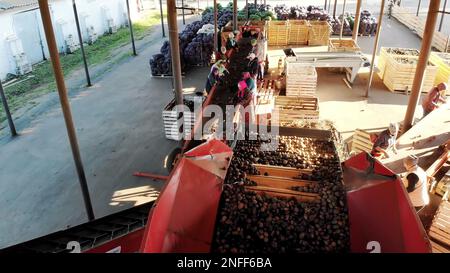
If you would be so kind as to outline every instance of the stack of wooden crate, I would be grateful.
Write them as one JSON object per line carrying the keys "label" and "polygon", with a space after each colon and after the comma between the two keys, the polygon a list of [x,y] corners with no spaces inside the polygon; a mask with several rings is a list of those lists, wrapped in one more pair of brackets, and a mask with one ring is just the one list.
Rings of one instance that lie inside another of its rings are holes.
{"label": "stack of wooden crate", "polygon": [[328,48],[330,52],[356,52],[361,51],[361,49],[353,39],[348,39],[330,38]]}
{"label": "stack of wooden crate", "polygon": [[308,35],[309,29],[308,22],[305,20],[289,20],[289,39],[288,44],[291,45],[307,45],[308,43]]}
{"label": "stack of wooden crate", "polygon": [[420,52],[416,49],[405,48],[383,47],[381,47],[380,51],[380,55],[378,59],[378,63],[377,66],[379,71],[378,72],[380,79],[384,79],[384,76],[387,63],[391,61],[391,57],[404,56],[419,56]]}
{"label": "stack of wooden crate", "polygon": [[279,115],[279,122],[280,124],[292,122],[296,120],[300,120],[319,121],[319,107],[318,98],[314,97],[294,97],[278,96],[275,100],[275,105]]}
{"label": "stack of wooden crate", "polygon": [[315,67],[305,67],[298,63],[287,62],[286,73],[286,96],[314,97],[316,95],[317,79],[317,73]]}
{"label": "stack of wooden crate", "polygon": [[[386,64],[383,82],[386,86],[391,92],[398,91],[404,91],[411,90],[413,83],[418,60],[418,57],[410,56],[399,56],[397,57],[390,57]],[[428,92],[434,85],[435,78],[437,73],[437,67],[430,62],[426,67],[422,85],[421,92]]]}
{"label": "stack of wooden crate", "polygon": [[[163,109],[162,113],[165,135],[167,139],[178,140],[191,134],[193,128],[195,123],[195,113],[192,111],[183,111],[183,124],[181,133],[177,125],[178,117],[178,112],[174,109],[176,104],[174,99]],[[202,99],[202,96],[197,98]]]}
{"label": "stack of wooden crate", "polygon": [[268,21],[267,24],[267,28],[266,26],[267,31],[268,45],[279,46],[284,46],[288,45],[289,35],[289,26],[287,21]]}
{"label": "stack of wooden crate", "polygon": [[450,53],[444,53],[432,52],[429,60],[438,67],[438,70],[434,83],[436,85],[443,82],[450,84]]}
{"label": "stack of wooden crate", "polygon": [[332,28],[330,24],[328,22],[324,21],[309,21],[308,41],[308,45],[313,46],[328,46],[329,42],[329,39],[332,32]]}

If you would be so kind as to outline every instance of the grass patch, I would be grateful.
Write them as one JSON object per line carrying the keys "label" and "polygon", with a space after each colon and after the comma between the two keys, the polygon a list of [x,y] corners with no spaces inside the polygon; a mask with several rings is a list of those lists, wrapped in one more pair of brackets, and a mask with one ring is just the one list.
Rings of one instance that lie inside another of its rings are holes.
{"label": "grass patch", "polygon": [[[56,91],[56,87],[51,62],[47,60],[33,66],[33,72],[23,77],[19,77],[17,81],[24,79],[22,82],[4,87],[4,89],[12,115],[14,116],[14,112],[26,105],[30,101],[48,93]],[[85,46],[85,50],[89,66],[101,63],[110,58],[113,54],[115,50],[126,45],[131,44],[130,39],[130,33],[128,27],[122,27],[115,34],[101,36],[94,44]],[[160,22],[159,12],[155,11],[148,11],[141,19],[133,23],[133,28],[135,40],[141,40],[150,34],[153,26]],[[65,77],[69,76],[72,72],[83,68],[83,61],[80,49],[72,54],[60,55],[61,63]],[[0,122],[3,122],[6,118],[3,107],[0,107]],[[31,75],[33,76],[27,79]]]}

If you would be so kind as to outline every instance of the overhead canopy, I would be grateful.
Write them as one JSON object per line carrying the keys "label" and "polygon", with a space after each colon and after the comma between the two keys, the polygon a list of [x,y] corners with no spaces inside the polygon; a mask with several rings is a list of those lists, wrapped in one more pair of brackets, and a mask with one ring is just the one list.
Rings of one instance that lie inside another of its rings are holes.
{"label": "overhead canopy", "polygon": [[430,244],[423,226],[418,217],[400,180],[397,176],[368,154],[364,152],[343,162],[344,181],[347,192],[347,200],[349,209],[351,252],[369,252],[374,245],[379,246],[381,252],[412,253],[423,253],[431,252]]}

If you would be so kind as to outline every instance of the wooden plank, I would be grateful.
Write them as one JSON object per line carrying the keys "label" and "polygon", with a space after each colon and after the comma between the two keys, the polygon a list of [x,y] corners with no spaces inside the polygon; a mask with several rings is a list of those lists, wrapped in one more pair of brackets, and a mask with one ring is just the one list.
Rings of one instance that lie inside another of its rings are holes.
{"label": "wooden plank", "polygon": [[445,237],[438,233],[433,230],[430,230],[429,235],[431,238],[443,244],[447,247],[450,247],[450,238]]}
{"label": "wooden plank", "polygon": [[290,178],[295,177],[302,174],[312,174],[312,169],[299,169],[288,167],[277,166],[269,165],[257,164],[253,164],[253,165],[261,174],[268,173],[269,176],[290,177]]}
{"label": "wooden plank", "polygon": [[297,179],[288,178],[282,177],[269,176],[259,175],[248,175],[247,178],[259,184],[268,186],[277,184],[278,183],[284,187],[289,184],[285,184],[287,183],[292,183],[292,186],[308,186],[312,183],[314,183],[312,181]]}
{"label": "wooden plank", "polygon": [[270,190],[254,188],[246,187],[246,190],[257,192],[259,194],[266,194],[275,197],[288,198],[295,198],[297,201],[302,202],[311,202],[320,199],[318,195],[316,196],[312,196],[304,194],[300,192],[290,193],[281,192],[276,190]]}

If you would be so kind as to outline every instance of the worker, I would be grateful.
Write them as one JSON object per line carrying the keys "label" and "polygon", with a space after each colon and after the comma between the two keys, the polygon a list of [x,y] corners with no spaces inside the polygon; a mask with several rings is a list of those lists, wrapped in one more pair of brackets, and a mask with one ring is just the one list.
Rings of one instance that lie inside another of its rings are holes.
{"label": "worker", "polygon": [[252,39],[251,42],[252,47],[251,52],[255,54],[258,60],[257,80],[263,80],[264,74],[264,65],[265,67],[264,60],[265,60],[264,53],[264,45],[263,41],[260,41],[259,44],[257,39]]}
{"label": "worker", "polygon": [[439,108],[439,102],[445,103],[446,101],[444,95],[447,89],[447,84],[445,83],[441,83],[434,87],[432,88],[424,98],[422,101],[423,115],[423,117],[427,116],[430,113],[437,108]]}
{"label": "worker", "polygon": [[258,62],[258,58],[257,58],[255,53],[250,53],[247,57],[248,60],[249,58],[249,61],[247,65],[247,70],[250,74],[252,78],[256,80],[258,75],[258,66],[259,66]]}
{"label": "worker", "polygon": [[375,157],[380,157],[384,156],[385,158],[389,158],[388,152],[392,149],[395,154],[397,153],[396,144],[396,139],[399,131],[399,127],[397,123],[390,123],[389,128],[383,131],[378,135],[371,136],[371,139],[374,143],[372,148],[371,155]]}
{"label": "worker", "polygon": [[256,103],[257,89],[256,83],[254,79],[249,72],[243,72],[242,77],[242,81],[243,79],[246,83],[249,94],[250,100],[254,105]]}
{"label": "worker", "polygon": [[218,60],[211,68],[211,72],[214,68],[217,68],[219,72],[219,77],[223,77],[224,75],[229,74],[229,72],[225,66],[225,61],[221,59],[222,60]]}
{"label": "worker", "polygon": [[403,160],[403,164],[407,172],[404,178],[403,183],[409,195],[411,201],[413,205],[417,211],[421,209],[425,206],[429,204],[430,198],[428,192],[428,178],[427,174],[418,164],[418,159],[415,155],[410,155]]}
{"label": "worker", "polygon": [[219,69],[215,67],[213,68],[212,68],[207,78],[206,85],[205,84],[206,95],[207,93],[208,95],[212,88],[216,83],[219,79]]}
{"label": "worker", "polygon": [[234,50],[238,51],[238,46],[237,42],[235,38],[235,35],[233,33],[229,33],[228,38],[226,42],[226,48],[227,50],[236,49]]}
{"label": "worker", "polygon": [[222,46],[220,50],[220,53],[218,59],[225,60],[225,62],[228,62],[227,50],[225,46]]}

